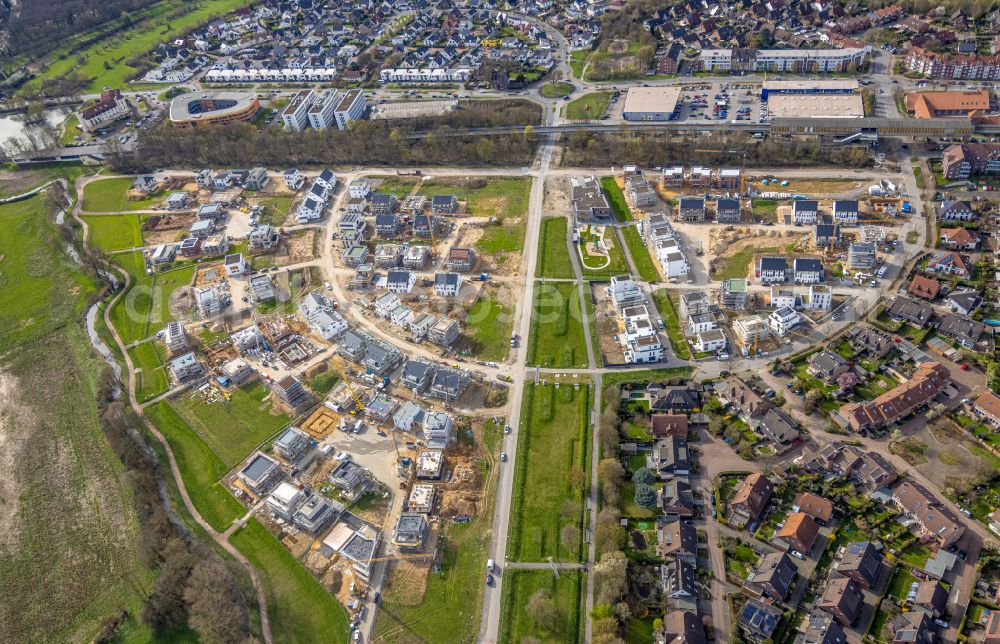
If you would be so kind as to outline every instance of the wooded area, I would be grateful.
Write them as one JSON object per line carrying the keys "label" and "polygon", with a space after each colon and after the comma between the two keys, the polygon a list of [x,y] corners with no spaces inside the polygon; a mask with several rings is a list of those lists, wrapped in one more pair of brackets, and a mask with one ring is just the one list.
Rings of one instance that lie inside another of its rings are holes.
{"label": "wooded area", "polygon": [[346,130],[310,130],[296,133],[273,127],[261,131],[249,124],[231,124],[224,127],[178,130],[165,125],[141,134],[135,153],[112,150],[108,162],[115,170],[123,172],[141,172],[154,168],[184,165],[191,167],[212,166],[244,166],[261,164],[272,166],[324,164],[505,166],[531,164],[536,146],[534,138],[521,133],[490,137],[443,137],[432,134],[411,140],[405,136],[410,132],[437,131],[458,128],[535,124],[541,120],[541,107],[526,101],[476,101],[444,116],[424,119],[356,121]]}

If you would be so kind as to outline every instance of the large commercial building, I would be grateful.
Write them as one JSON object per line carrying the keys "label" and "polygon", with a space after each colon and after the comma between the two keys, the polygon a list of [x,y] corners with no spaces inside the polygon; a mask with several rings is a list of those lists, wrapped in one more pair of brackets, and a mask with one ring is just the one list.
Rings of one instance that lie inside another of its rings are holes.
{"label": "large commercial building", "polygon": [[835,79],[831,80],[767,80],[762,83],[761,94],[761,101],[768,101],[772,95],[781,94],[822,94],[826,95],[833,94],[853,94],[858,92],[859,85],[857,80],[849,79]]}
{"label": "large commercial building", "polygon": [[79,117],[81,128],[85,131],[89,132],[99,129],[116,121],[132,115],[132,107],[127,98],[121,95],[120,91],[104,87],[99,100],[82,111]]}
{"label": "large commercial building", "polygon": [[990,107],[989,91],[985,90],[974,91],[911,92],[905,95],[905,103],[908,114],[917,118],[966,117],[977,111],[988,111]]}
{"label": "large commercial building", "polygon": [[623,119],[630,121],[665,121],[674,118],[681,91],[679,87],[633,87],[628,90],[623,107]]}
{"label": "large commercial building", "polygon": [[861,94],[776,94],[770,96],[768,100],[768,113],[771,118],[791,117],[796,118],[819,118],[823,117],[844,118],[863,118],[865,113]]}
{"label": "large commercial building", "polygon": [[995,175],[1000,174],[1000,144],[991,144],[966,143],[949,146],[944,152],[942,162],[942,170],[945,178],[959,180],[966,179],[973,175]]}
{"label": "large commercial building", "polygon": [[246,92],[222,91],[224,92],[199,92],[195,94],[184,94],[174,98],[171,102],[169,112],[171,122],[174,127],[187,128],[226,124],[235,122],[252,120],[260,108],[259,101],[254,93]]}
{"label": "large commercial building", "polygon": [[699,61],[702,69],[708,71],[796,72],[803,73],[841,72],[856,70],[865,63],[870,48],[860,48],[828,49],[768,49],[764,50],[744,49],[705,49],[701,51]]}

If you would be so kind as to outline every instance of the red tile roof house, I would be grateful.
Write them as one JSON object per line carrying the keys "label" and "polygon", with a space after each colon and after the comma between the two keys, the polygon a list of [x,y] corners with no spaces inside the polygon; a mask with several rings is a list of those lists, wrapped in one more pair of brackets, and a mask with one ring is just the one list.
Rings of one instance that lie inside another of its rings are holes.
{"label": "red tile roof house", "polygon": [[767,478],[759,473],[752,473],[742,482],[729,502],[730,523],[741,528],[748,523],[759,519],[765,509],[773,494],[773,486]]}
{"label": "red tile roof house", "polygon": [[975,413],[989,422],[996,428],[1000,428],[1000,397],[991,392],[987,392],[979,396],[975,401],[974,406]]}
{"label": "red tile roof house", "polygon": [[950,275],[955,275],[967,279],[972,276],[972,263],[968,257],[956,252],[947,251],[936,254],[926,265],[926,270],[934,273]]}
{"label": "red tile roof house", "polygon": [[795,497],[792,504],[792,508],[793,512],[802,512],[811,516],[821,525],[827,525],[833,517],[834,508],[833,503],[829,500],[814,494],[807,492],[802,492]]}
{"label": "red tile roof house", "polygon": [[905,480],[893,492],[892,500],[902,511],[916,522],[920,529],[922,536],[930,536],[937,542],[939,546],[945,548],[957,542],[965,534],[965,526],[927,490],[919,485]]}
{"label": "red tile roof house", "polygon": [[838,577],[829,581],[817,605],[818,608],[827,612],[840,624],[847,627],[851,626],[859,614],[864,603],[863,591],[853,580],[845,577]]}
{"label": "red tile roof house", "polygon": [[880,429],[905,418],[923,406],[929,404],[950,380],[947,368],[936,362],[928,362],[920,365],[915,371],[909,380],[886,392],[871,401],[860,403],[849,403],[834,412],[831,416],[835,422],[856,431]]}
{"label": "red tile roof house", "polygon": [[936,298],[942,285],[937,280],[919,275],[915,275],[906,291],[911,295],[932,301]]}
{"label": "red tile roof house", "polygon": [[964,228],[942,228],[940,231],[940,241],[941,245],[955,250],[962,250],[973,251],[977,249],[981,240],[978,232],[968,230]]}
{"label": "red tile roof house", "polygon": [[819,531],[819,526],[812,517],[802,512],[796,512],[789,515],[776,537],[788,544],[789,549],[807,555],[812,549]]}
{"label": "red tile roof house", "polygon": [[673,436],[687,440],[688,432],[688,420],[686,415],[682,414],[653,414],[651,417],[651,433],[656,438],[661,438],[669,436]]}

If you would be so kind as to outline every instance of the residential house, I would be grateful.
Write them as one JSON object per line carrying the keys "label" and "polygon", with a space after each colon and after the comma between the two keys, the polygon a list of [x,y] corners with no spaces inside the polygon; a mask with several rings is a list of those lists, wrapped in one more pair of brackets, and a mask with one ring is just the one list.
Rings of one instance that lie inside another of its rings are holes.
{"label": "residential house", "polygon": [[981,322],[949,312],[944,315],[939,322],[937,330],[938,334],[953,340],[962,347],[968,349],[974,349],[981,345],[986,345],[992,337],[992,329]]}
{"label": "residential house", "polygon": [[850,371],[851,367],[849,363],[842,357],[838,354],[827,349],[824,349],[820,351],[812,354],[807,359],[807,373],[819,379],[828,384],[836,382],[837,378],[844,373]]}
{"label": "residential house", "polygon": [[728,347],[728,341],[724,333],[718,329],[697,332],[692,343],[696,350],[701,353],[709,353],[723,351]]}
{"label": "residential house", "polygon": [[757,272],[757,276],[762,284],[782,283],[786,281],[787,271],[788,269],[785,257],[761,257]]}
{"label": "residential house", "polygon": [[933,309],[929,304],[902,297],[896,297],[885,311],[894,320],[904,322],[918,328],[923,328],[929,323],[933,313]]}
{"label": "residential house", "polygon": [[178,321],[169,321],[165,328],[163,336],[165,348],[172,354],[182,351],[188,347],[188,340],[183,325]]}
{"label": "residential house", "polygon": [[687,444],[686,436],[682,438],[670,435],[658,440],[655,446],[647,456],[647,467],[662,479],[667,479],[676,475],[685,476],[690,473],[690,462]]}
{"label": "residential house", "polygon": [[969,201],[946,200],[942,201],[938,213],[938,221],[973,221],[978,219],[978,213]]}
{"label": "residential house", "polygon": [[877,583],[884,568],[884,559],[881,552],[874,543],[867,541],[849,542],[841,547],[836,554],[834,569],[839,574],[851,579],[863,589],[872,589]]}
{"label": "residential house", "polygon": [[954,275],[964,279],[968,279],[972,277],[973,265],[969,257],[960,253],[951,251],[936,252],[926,264],[925,270],[934,273],[946,275]]}
{"label": "residential house", "polygon": [[344,505],[335,500],[326,498],[319,494],[312,494],[302,503],[292,519],[294,525],[308,534],[314,537],[318,535],[329,525],[335,521],[345,510]]}
{"label": "residential house", "polygon": [[870,491],[878,490],[892,484],[898,477],[896,470],[880,454],[873,452],[867,452],[862,455],[860,460],[853,472],[853,476],[864,487]]}
{"label": "residential house", "polygon": [[778,337],[783,337],[800,324],[802,320],[801,316],[790,307],[784,307],[773,311],[767,319],[768,326]]}
{"label": "residential house", "polygon": [[785,523],[777,533],[776,538],[787,544],[788,548],[803,554],[809,554],[815,542],[820,527],[811,516],[803,512],[793,512],[785,519]]}
{"label": "residential house", "polygon": [[743,311],[747,310],[748,295],[747,290],[747,279],[735,279],[723,280],[720,287],[719,299],[719,303],[722,308],[732,311]]}
{"label": "residential house", "polygon": [[407,360],[404,364],[400,379],[401,384],[408,388],[420,393],[426,390],[429,386],[437,367],[432,363],[421,360]]}
{"label": "residential house", "polygon": [[940,547],[945,548],[957,542],[965,533],[965,526],[958,518],[924,487],[917,483],[905,481],[893,490],[892,500],[920,529],[922,535],[932,537]]}
{"label": "residential house", "polygon": [[626,177],[624,181],[625,185],[625,194],[634,208],[640,209],[655,206],[658,202],[657,195],[649,183],[643,175],[639,174],[633,174]]}
{"label": "residential house", "polygon": [[688,435],[688,417],[684,414],[674,414],[652,413],[650,420],[650,429],[651,435],[655,438],[663,438],[669,436],[673,436],[686,439]]}
{"label": "residential house", "polygon": [[761,644],[765,642],[771,642],[783,614],[783,609],[759,599],[751,599],[745,603],[740,611],[737,622],[745,638],[755,644]]}
{"label": "residential house", "polygon": [[809,619],[801,644],[847,644],[847,638],[843,630],[837,622],[830,616],[825,614],[810,614]]}
{"label": "residential house", "polygon": [[658,497],[658,506],[664,515],[691,518],[694,514],[694,498],[690,484],[681,477],[664,481],[657,491]]}
{"label": "residential house", "polygon": [[360,363],[370,372],[378,376],[382,376],[388,374],[401,364],[403,360],[402,354],[392,346],[379,342],[370,342]]}
{"label": "residential house", "polygon": [[310,293],[305,296],[299,307],[299,311],[315,331],[328,341],[336,339],[347,331],[348,325],[341,315],[333,310],[333,306],[329,299],[318,293]]}
{"label": "residential house", "polygon": [[741,204],[739,199],[727,199],[719,198],[716,203],[716,222],[732,224],[740,223],[741,219]]}
{"label": "residential house", "polygon": [[391,270],[387,272],[386,283],[386,288],[390,293],[399,294],[409,294],[415,284],[416,280],[415,274],[409,271],[395,270]]}
{"label": "residential house", "polygon": [[858,224],[859,212],[858,202],[855,200],[838,200],[833,202],[833,219],[835,223],[844,226],[855,226]]}
{"label": "residential house", "polygon": [[752,595],[757,597],[765,595],[779,602],[783,601],[789,594],[798,577],[797,567],[786,552],[769,552],[762,557],[756,566],[749,574],[743,588]]}
{"label": "residential house", "polygon": [[374,193],[369,195],[369,205],[373,214],[377,215],[386,215],[394,213],[398,205],[398,200],[395,195],[383,193]]}
{"label": "residential house", "polygon": [[848,258],[847,263],[849,268],[853,270],[866,270],[871,269],[877,265],[877,245],[873,242],[852,242],[848,248]]}
{"label": "residential house", "polygon": [[405,512],[400,515],[392,532],[392,544],[402,552],[415,552],[423,549],[425,538],[429,529],[429,524],[424,514],[411,512]]}
{"label": "residential house", "polygon": [[830,500],[824,498],[808,492],[800,492],[794,499],[792,505],[792,511],[804,513],[810,516],[820,525],[828,525],[832,519],[834,511],[833,504]]}
{"label": "residential house", "polygon": [[292,517],[299,507],[305,500],[305,492],[289,482],[280,482],[266,500],[266,504],[273,514],[284,521],[291,521]]}
{"label": "residential house", "polygon": [[271,392],[275,399],[294,412],[300,412],[312,399],[311,394],[306,390],[298,379],[290,375],[288,375],[283,378],[272,383]]}
{"label": "residential house", "polygon": [[393,416],[393,425],[398,430],[414,434],[423,428],[426,412],[418,405],[412,401],[405,401],[398,409]]}
{"label": "residential house", "polygon": [[747,523],[756,522],[762,515],[773,494],[773,486],[767,478],[758,472],[749,475],[740,485],[729,502],[730,522],[740,527]]}
{"label": "residential house", "polygon": [[889,628],[894,630],[893,644],[933,644],[937,639],[936,629],[933,625],[930,617],[924,611],[918,610],[898,614],[888,623]]}
{"label": "residential house", "polygon": [[172,359],[169,364],[171,372],[175,380],[180,383],[200,377],[205,371],[192,351]]}
{"label": "residential house", "polygon": [[704,222],[706,219],[705,199],[701,198],[685,197],[680,199],[679,204],[679,216],[682,221],[693,222]]}
{"label": "residential house", "polygon": [[690,611],[674,610],[667,613],[663,618],[663,629],[661,634],[654,633],[654,640],[659,644],[707,644],[703,623],[696,613]]}
{"label": "residential house", "polygon": [[663,597],[670,608],[676,609],[696,611],[699,593],[697,581],[697,571],[695,566],[681,558],[673,557],[665,560],[661,567],[661,584]]}
{"label": "residential house", "polygon": [[657,522],[657,555],[664,558],[678,557],[691,565],[695,565],[697,560],[698,546],[697,530],[690,521],[677,518],[658,517]]}
{"label": "residential house", "polygon": [[933,579],[921,581],[917,584],[916,592],[912,601],[912,606],[926,610],[932,618],[940,618],[946,611],[949,593],[944,587],[939,580]]}
{"label": "residential house", "polygon": [[828,310],[832,307],[832,292],[830,288],[821,284],[811,284],[805,294],[800,297],[800,305],[802,309],[823,311]]}
{"label": "residential house", "polygon": [[309,449],[311,440],[309,436],[296,427],[288,427],[273,443],[274,451],[289,462],[296,464]]}
{"label": "residential house", "polygon": [[247,463],[237,474],[238,479],[253,493],[259,496],[263,496],[282,479],[283,473],[277,461],[258,451],[249,459]]}
{"label": "residential house", "polygon": [[451,272],[447,273],[435,273],[434,288],[435,294],[440,297],[456,297],[461,289],[461,275],[458,273]]}
{"label": "residential house", "polygon": [[276,229],[269,225],[259,225],[252,229],[248,237],[249,246],[253,250],[262,251],[269,250],[277,246],[280,240]]}
{"label": "residential house", "polygon": [[811,258],[796,258],[793,263],[793,270],[794,282],[802,284],[812,284],[824,281],[824,269],[822,260]]}
{"label": "residential house", "polygon": [[261,167],[254,167],[247,175],[243,182],[243,187],[250,190],[258,191],[263,190],[269,181],[269,177],[265,168]]}
{"label": "residential house", "polygon": [[885,358],[893,348],[893,337],[888,333],[867,325],[860,325],[852,328],[848,331],[846,336],[852,350],[870,358],[878,360]]}
{"label": "residential house", "polygon": [[687,317],[695,315],[708,313],[710,305],[709,297],[707,293],[700,291],[689,291],[683,293],[680,298],[680,317]]}
{"label": "residential house", "polygon": [[996,429],[1000,429],[1000,397],[990,391],[988,391],[979,395],[975,400],[973,407],[974,412],[981,418],[988,422]]}
{"label": "residential house", "polygon": [[452,215],[458,213],[459,204],[458,199],[453,195],[439,195],[431,197],[431,213],[441,215]]}
{"label": "residential house", "polygon": [[577,177],[571,178],[571,205],[574,224],[588,222],[605,222],[610,220],[612,216],[611,207],[597,179],[592,177]]}
{"label": "residential house", "polygon": [[794,224],[799,225],[813,225],[817,222],[818,216],[818,202],[814,200],[795,200],[793,204],[792,219]]}
{"label": "residential house", "polygon": [[371,486],[371,476],[367,469],[356,463],[348,456],[335,465],[328,475],[328,479],[336,488],[340,490],[348,501],[355,501],[364,495]]}
{"label": "residential house", "polygon": [[445,262],[445,268],[455,271],[462,272],[467,272],[471,271],[475,263],[476,255],[474,250],[470,248],[451,248]]}
{"label": "residential house", "polygon": [[980,234],[976,231],[961,227],[957,228],[942,228],[939,232],[939,240],[941,245],[954,250],[963,251],[974,251],[978,249],[981,239]]}
{"label": "residential house", "polygon": [[916,274],[912,279],[907,289],[907,293],[915,297],[918,297],[932,302],[937,296],[942,285],[935,279]]}
{"label": "residential house", "polygon": [[838,224],[829,224],[817,223],[814,228],[814,237],[813,241],[816,248],[825,248],[839,245],[840,241],[840,230]]}
{"label": "residential house", "polygon": [[972,315],[975,310],[982,304],[982,299],[977,291],[973,290],[959,290],[949,294],[945,301],[948,307],[954,312],[964,316]]}
{"label": "residential house", "polygon": [[469,384],[470,380],[467,374],[463,371],[451,368],[441,367],[436,370],[433,375],[431,381],[429,395],[433,397],[442,399],[449,403],[453,402],[459,398]]}
{"label": "residential house", "polygon": [[610,295],[617,308],[621,310],[627,307],[641,305],[645,303],[645,297],[638,283],[633,280],[630,275],[620,275],[611,277],[610,286]]}
{"label": "residential house", "polygon": [[926,362],[919,365],[909,380],[882,394],[871,401],[860,403],[849,403],[834,412],[833,419],[855,431],[869,431],[883,428],[905,418],[923,406],[928,405],[950,380],[947,368],[937,362]]}
{"label": "residential house", "polygon": [[852,579],[844,577],[830,579],[817,605],[818,608],[828,613],[842,626],[851,627],[860,613],[864,603],[864,596],[862,590]]}

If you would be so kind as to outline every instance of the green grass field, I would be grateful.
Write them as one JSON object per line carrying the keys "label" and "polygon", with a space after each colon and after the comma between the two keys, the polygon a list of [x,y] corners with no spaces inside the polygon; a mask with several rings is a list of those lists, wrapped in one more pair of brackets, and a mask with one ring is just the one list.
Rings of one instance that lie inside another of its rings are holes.
{"label": "green grass field", "polygon": [[133,284],[130,290],[117,304],[111,313],[111,321],[125,343],[129,343],[152,336],[169,321],[175,318],[171,311],[171,296],[178,288],[189,285],[194,274],[195,266],[189,265],[181,268],[149,275],[145,272],[145,264],[141,251],[113,255],[114,262],[130,273],[133,278]]}
{"label": "green grass field", "polygon": [[166,357],[163,347],[157,341],[149,341],[128,350],[136,371],[136,396],[141,403],[167,391],[168,387],[168,378],[165,367]]}
{"label": "green grass field", "polygon": [[601,186],[607,197],[616,220],[620,222],[632,221],[631,212],[621,189],[612,175],[600,178]]}
{"label": "green grass field", "polygon": [[367,177],[372,182],[380,182],[379,186],[374,190],[377,192],[395,195],[400,201],[412,193],[414,188],[420,180],[418,177],[408,176],[401,177]]}
{"label": "green grass field", "polygon": [[[505,573],[502,602],[499,641],[505,644],[529,641],[548,643],[583,642],[583,613],[581,604],[585,587],[584,576],[578,571],[563,571],[557,579],[549,570],[511,570]],[[525,608],[531,597],[541,590],[555,602],[558,617],[555,628],[551,630],[542,625],[535,623]]]}
{"label": "green grass field", "polygon": [[571,279],[575,277],[572,260],[567,248],[568,220],[560,217],[542,219],[536,278]]}
{"label": "green grass field", "polygon": [[729,279],[746,278],[750,269],[754,254],[763,253],[777,253],[781,252],[781,248],[774,246],[756,247],[745,248],[729,256],[719,263],[715,272],[712,278],[720,281]]}
{"label": "green grass field", "polygon": [[124,214],[120,215],[101,215],[83,216],[82,218],[87,224],[89,233],[88,240],[89,244],[105,252],[142,247],[143,243],[141,228],[141,216],[137,214]]}
{"label": "green grass field", "polygon": [[0,631],[5,641],[91,641],[103,620],[138,598],[136,586],[149,578],[138,562],[136,537],[137,523],[129,493],[120,478],[121,464],[107,444],[101,426],[99,404],[105,364],[96,356],[81,325],[81,313],[96,284],[64,255],[65,241],[45,206],[44,196],[0,206],[0,352],[2,359],[4,435],[4,513],[7,519],[0,528],[0,539],[5,545],[0,560],[0,590],[5,598],[0,607]]}
{"label": "green grass field", "polygon": [[531,178],[448,178],[425,181],[418,190],[419,194],[431,196],[442,195],[454,195],[460,201],[466,202],[465,212],[470,216],[496,218],[496,222],[487,226],[482,237],[476,242],[476,247],[480,252],[490,254],[519,252],[523,249],[525,230],[525,217],[527,213],[531,187]]}
{"label": "green grass field", "polygon": [[577,50],[571,52],[569,61],[574,77],[579,79],[582,78],[583,70],[586,63],[586,60],[590,54],[590,50]]}
{"label": "green grass field", "polygon": [[94,282],[87,276],[79,272],[61,250],[66,246],[44,212],[43,197],[37,196],[25,200],[0,206],[0,309],[0,355],[12,348],[45,334],[81,313],[86,303],[86,298],[95,288]]}
{"label": "green grass field", "polygon": [[[410,579],[401,579],[397,582],[390,576],[382,596],[382,603],[375,629],[375,635],[383,641],[408,641],[412,638],[431,644],[451,644],[455,642],[474,642],[478,633],[481,600],[484,590],[485,565],[489,548],[495,480],[490,478],[491,466],[489,461],[482,459],[478,463],[480,471],[489,484],[482,494],[488,505],[480,509],[479,515],[467,524],[445,523],[442,564],[440,572],[430,571],[422,598],[417,603]],[[484,428],[484,445],[495,461],[502,436],[502,423],[488,422]]]}
{"label": "green grass field", "polygon": [[265,207],[264,213],[260,219],[260,223],[276,226],[281,226],[291,208],[294,198],[290,196],[272,196],[260,200],[259,203]]}
{"label": "green grass field", "polygon": [[242,552],[255,567],[266,588],[268,600],[268,614],[275,642],[347,641],[349,627],[346,611],[333,596],[326,591],[307,569],[290,554],[286,548],[255,519],[251,519],[244,528],[239,530],[230,537],[230,542]]}
{"label": "green grass field", "polygon": [[501,304],[484,293],[469,311],[466,321],[466,331],[469,336],[468,344],[472,355],[480,359],[501,361],[506,359],[509,353],[509,344],[511,332],[513,309],[508,306]]}
{"label": "green grass field", "polygon": [[507,557],[515,561],[544,561],[550,556],[559,561],[578,561],[585,554],[582,538],[568,546],[561,541],[561,531],[567,523],[582,528],[589,468],[589,413],[591,402],[591,387],[587,384],[576,389],[568,382],[559,386],[528,383],[526,387],[522,410],[522,423],[519,436]]}
{"label": "green grass field", "polygon": [[775,200],[757,199],[752,200],[752,214],[755,219],[765,222],[776,222],[777,218],[777,209],[779,202]]}
{"label": "green grass field", "polygon": [[226,464],[197,434],[168,402],[160,402],[145,408],[144,413],[166,437],[174,453],[186,487],[197,510],[215,530],[224,531],[233,521],[245,512],[244,507],[219,482],[229,469]]}
{"label": "green grass field", "polygon": [[659,281],[659,273],[647,246],[637,228],[632,226],[628,226],[621,229],[622,235],[629,250],[629,253],[635,266],[639,273],[639,277],[644,281],[654,283]]}
{"label": "green grass field", "polygon": [[533,306],[527,360],[528,364],[549,367],[583,368],[589,365],[583,329],[584,316],[580,309],[580,302],[576,283],[558,283],[536,284]]}
{"label": "green grass field", "polygon": [[588,255],[584,249],[591,246],[599,238],[588,230],[580,235],[580,241],[578,245],[578,251],[582,256],[583,279],[592,280],[607,280],[614,276],[630,273],[629,268],[619,244],[618,238],[609,226],[604,230],[603,240],[608,249],[608,257]]}
{"label": "green grass field", "polygon": [[76,113],[71,113],[66,119],[62,125],[62,132],[60,138],[60,143],[64,146],[72,145],[75,141],[75,137],[83,134],[79,127],[79,119]]}
{"label": "green grass field", "polygon": [[683,334],[681,324],[677,314],[676,293],[672,297],[670,292],[665,289],[653,291],[654,302],[659,313],[664,322],[667,334],[674,352],[679,359],[686,360],[690,358],[690,351],[686,340]]}
{"label": "green grass field", "polygon": [[567,96],[573,92],[575,88],[571,83],[554,81],[546,84],[541,87],[539,91],[541,96],[548,98],[561,98]]}
{"label": "green grass field", "polygon": [[172,405],[184,419],[230,468],[236,465],[266,439],[291,422],[290,416],[275,413],[270,402],[264,400],[270,391],[259,381],[233,391],[230,400],[211,403],[204,402],[199,395],[186,392],[173,401]]}
{"label": "green grass field", "polygon": [[915,182],[917,188],[922,190],[926,188],[926,183],[925,179],[923,175],[922,168],[918,166],[914,166],[912,169],[913,171]]}
{"label": "green grass field", "polygon": [[84,212],[119,212],[149,209],[157,201],[159,197],[152,197],[139,200],[130,200],[127,195],[133,182],[132,178],[124,178],[114,178],[92,181],[84,186],[81,208]]}
{"label": "green grass field", "polygon": [[597,119],[604,113],[608,106],[611,95],[611,91],[599,91],[586,94],[569,102],[566,106],[564,113],[566,118],[573,120],[592,120]]}
{"label": "green grass field", "polygon": [[[82,52],[68,53],[66,48],[85,38],[86,34],[70,40],[67,46],[49,56],[55,60],[35,78],[24,86],[26,90],[33,91],[39,88],[41,81],[79,74],[89,81],[84,91],[88,93],[98,93],[105,86],[127,89],[127,81],[139,71],[128,65],[127,61],[151,50],[162,42],[169,42],[177,35],[247,4],[245,0],[202,0],[190,3],[179,0],[166,0],[139,15],[155,17],[140,22],[133,28],[117,33],[111,38],[105,38],[85,48]],[[185,9],[181,15],[163,25],[163,15],[178,8]],[[87,60],[78,67],[78,60],[82,57]],[[60,59],[55,59],[59,54],[66,56]]]}
{"label": "green grass field", "polygon": [[21,169],[4,173],[0,177],[0,197],[8,197],[26,192],[38,187],[51,180],[64,177],[67,181],[71,196],[75,196],[74,182],[79,176],[89,173],[90,169],[80,165],[61,164],[42,164],[34,165],[29,169]]}

